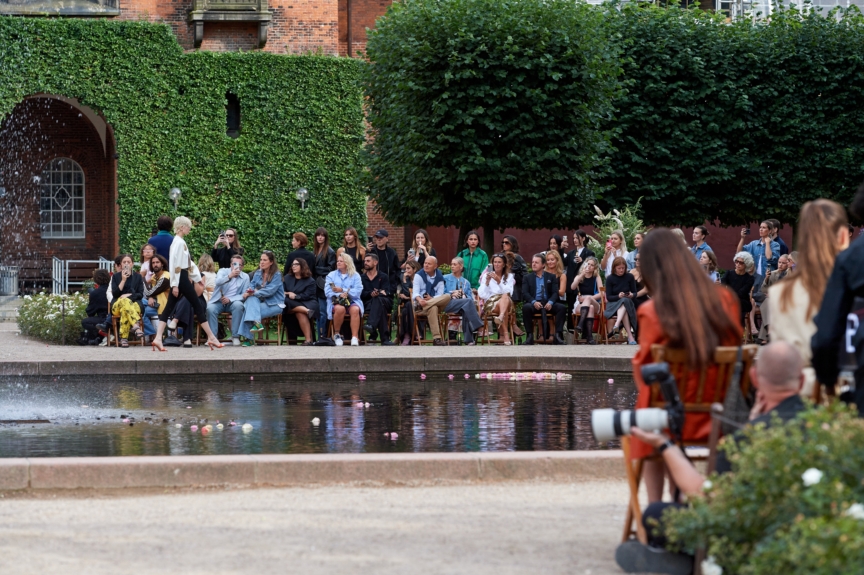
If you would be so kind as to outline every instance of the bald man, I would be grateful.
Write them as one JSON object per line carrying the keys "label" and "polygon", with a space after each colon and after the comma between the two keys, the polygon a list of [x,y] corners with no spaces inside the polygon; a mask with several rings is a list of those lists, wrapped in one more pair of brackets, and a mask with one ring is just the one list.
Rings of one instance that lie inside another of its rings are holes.
{"label": "bald man", "polygon": [[[774,413],[784,422],[792,419],[806,407],[799,394],[804,382],[803,361],[797,350],[787,342],[779,341],[762,347],[756,363],[750,370],[751,381],[757,390],[755,403],[751,411],[748,425],[763,423],[770,427]],[[677,503],[657,502],[648,506],[643,513],[643,522],[649,535],[649,545],[645,546],[637,541],[629,541],[620,545],[616,551],[616,562],[626,572],[679,573],[691,573],[693,556],[667,552],[663,548],[666,544],[665,535],[655,533],[654,520],[662,526],[662,513],[670,506],[682,506]],[[633,427],[631,431],[632,435],[658,448],[667,445],[661,452],[664,462],[673,481],[683,493],[691,497],[702,495],[705,478],[675,445],[663,434],[649,432]],[[715,469],[722,474],[732,470],[724,451],[719,451]],[[733,437],[740,439],[737,433]]]}
{"label": "bald man", "polygon": [[412,294],[414,299],[416,316],[426,316],[433,336],[433,345],[446,345],[442,337],[439,315],[451,301],[451,296],[445,292],[445,280],[438,268],[437,258],[433,256],[427,256],[423,264],[423,270],[415,274],[413,282],[413,290]]}

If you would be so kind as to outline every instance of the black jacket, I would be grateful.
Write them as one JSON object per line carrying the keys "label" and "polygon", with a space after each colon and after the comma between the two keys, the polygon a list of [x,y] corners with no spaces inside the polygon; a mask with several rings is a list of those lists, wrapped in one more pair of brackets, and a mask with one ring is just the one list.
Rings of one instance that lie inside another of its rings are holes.
{"label": "black jacket", "polygon": [[573,281],[578,274],[586,259],[590,257],[596,257],[595,253],[592,250],[585,248],[583,253],[581,255],[581,262],[577,263],[576,261],[576,250],[573,250],[567,254],[566,267],[567,289],[568,293],[573,292],[570,287]]}
{"label": "black jacket", "polygon": [[221,268],[230,268],[230,264],[231,260],[234,255],[244,255],[244,250],[242,247],[238,249],[232,248],[221,247],[216,249],[211,249],[211,256],[215,263]]}
{"label": "black jacket", "polygon": [[336,261],[335,252],[332,248],[328,248],[327,252],[314,257],[315,261],[314,275],[316,282],[319,298],[324,298],[325,277],[331,272],[336,269]]}
{"label": "black jacket", "polygon": [[[386,275],[383,274],[379,271],[374,280],[370,280],[365,273],[361,274],[361,278],[363,285],[361,299],[364,303],[369,301],[372,297],[372,291],[376,289],[386,292],[386,298],[390,299],[391,303],[394,295],[391,290],[389,281]],[[379,295],[378,297],[383,297]]]}
{"label": "black jacket", "polygon": [[[300,249],[290,252],[286,259],[283,275],[286,277],[293,274],[291,267],[292,264],[295,259],[301,259],[305,261],[309,267],[309,269],[313,276],[313,282],[316,272],[316,260],[314,254],[306,248],[300,248]],[[294,290],[286,290],[290,292]]]}
{"label": "black jacket", "polygon": [[[545,304],[550,302],[554,304],[559,301],[559,281],[554,274],[544,271],[542,277],[542,281],[544,285],[543,296],[541,303]],[[538,277],[533,271],[528,275],[524,276],[522,282],[522,295],[524,303],[533,303],[535,300]]]}
{"label": "black jacket", "polygon": [[750,301],[750,294],[755,282],[755,278],[751,275],[746,273],[742,275],[737,274],[734,270],[727,270],[720,282],[732,289],[738,297],[742,313],[749,313],[752,309],[752,305]]}
{"label": "black jacket", "polygon": [[90,290],[88,304],[85,310],[87,317],[104,317],[108,315],[109,304],[107,298],[108,285],[106,284]]}
{"label": "black jacket", "polygon": [[388,245],[385,250],[380,250],[375,247],[371,250],[367,250],[367,254],[374,254],[379,258],[378,267],[378,273],[387,276],[388,280],[390,286],[399,286],[400,264],[396,251]]}
{"label": "black jacket", "polygon": [[136,302],[140,304],[143,298],[144,284],[142,276],[138,273],[133,271],[131,275],[126,281],[122,290],[118,287],[123,275],[119,272],[113,274],[111,282],[111,289],[114,303],[124,294],[130,294],[131,301]]}
{"label": "black jacket", "polygon": [[[316,286],[314,279],[310,277],[297,280],[292,274],[287,274],[283,276],[283,288],[285,292],[293,292],[296,296],[293,301],[304,302],[317,301]],[[290,299],[286,296],[286,300]]]}
{"label": "black jacket", "polygon": [[606,299],[610,302],[614,302],[620,299],[619,293],[629,293],[636,294],[638,290],[634,276],[627,271],[621,276],[613,274],[606,277]]}

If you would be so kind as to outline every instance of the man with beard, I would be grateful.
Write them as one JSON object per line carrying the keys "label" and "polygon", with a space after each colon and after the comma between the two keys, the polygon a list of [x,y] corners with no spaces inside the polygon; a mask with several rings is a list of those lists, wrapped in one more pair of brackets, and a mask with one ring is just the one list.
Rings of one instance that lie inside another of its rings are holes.
{"label": "man with beard", "polygon": [[393,298],[388,277],[378,272],[378,255],[367,252],[364,261],[364,272],[361,276],[363,287],[361,297],[364,308],[368,314],[368,320],[364,327],[368,335],[369,341],[376,341],[380,332],[382,345],[393,345],[388,318],[388,314],[393,306]]}

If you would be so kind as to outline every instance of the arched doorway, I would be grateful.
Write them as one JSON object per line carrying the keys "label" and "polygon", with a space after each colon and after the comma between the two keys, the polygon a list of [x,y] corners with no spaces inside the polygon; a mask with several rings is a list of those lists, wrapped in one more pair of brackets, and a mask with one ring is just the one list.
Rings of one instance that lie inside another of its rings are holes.
{"label": "arched doorway", "polygon": [[16,106],[0,125],[0,225],[0,264],[20,266],[23,278],[49,280],[52,256],[62,259],[97,259],[101,256],[112,259],[118,250],[116,171],[113,130],[96,112],[72,99],[49,95],[30,96]]}

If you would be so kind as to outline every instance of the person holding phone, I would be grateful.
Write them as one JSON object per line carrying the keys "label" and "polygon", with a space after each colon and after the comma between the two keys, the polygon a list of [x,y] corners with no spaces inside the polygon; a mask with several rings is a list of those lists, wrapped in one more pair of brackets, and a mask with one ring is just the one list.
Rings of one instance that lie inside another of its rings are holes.
{"label": "person holding phone", "polygon": [[128,339],[131,330],[138,339],[145,337],[140,321],[143,311],[142,303],[144,290],[144,284],[142,276],[133,270],[133,260],[131,254],[123,254],[120,266],[120,272],[114,274],[111,281],[112,303],[111,309],[113,315],[119,319],[119,334],[121,347],[128,348]]}
{"label": "person holding phone", "polygon": [[343,236],[343,245],[336,252],[337,263],[340,256],[345,253],[351,256],[353,261],[355,270],[363,269],[364,261],[366,253],[366,248],[361,244],[357,230],[353,227],[347,227]]}
{"label": "person holding phone", "polygon": [[628,250],[622,230],[617,230],[612,232],[607,240],[601,262],[601,266],[605,271],[607,278],[613,274],[613,262],[617,257],[625,258],[625,267]]}
{"label": "person holding phone", "polygon": [[409,250],[407,259],[412,259],[418,263],[421,269],[423,268],[426,258],[430,256],[437,257],[436,251],[433,247],[428,235],[425,229],[418,229],[415,233],[411,249]]}
{"label": "person holding phone", "polygon": [[605,317],[610,324],[614,321],[610,333],[610,338],[618,335],[623,326],[629,345],[637,345],[635,337],[638,327],[634,300],[639,290],[632,274],[627,271],[627,263],[623,257],[616,257],[612,262],[612,273],[606,277],[606,295],[607,303]]}
{"label": "person holding phone", "polygon": [[218,316],[222,313],[231,313],[231,332],[233,345],[240,346],[241,342],[239,338],[240,324],[243,318],[244,308],[243,294],[250,288],[250,276],[241,270],[245,262],[243,255],[236,255],[231,258],[229,267],[218,269],[214,283],[214,289],[206,310],[208,323],[212,332],[216,333],[218,329]]}
{"label": "person holding phone", "polygon": [[759,227],[759,239],[751,242],[745,245],[744,242],[746,237],[750,232],[749,228],[742,228],[738,245],[735,253],[743,251],[747,252],[753,257],[755,265],[755,273],[763,278],[770,272],[777,268],[777,263],[780,253],[780,244],[772,239],[773,227],[770,221],[766,220],[761,223]]}
{"label": "person holding phone", "polygon": [[239,234],[234,228],[229,228],[221,232],[214,243],[213,248],[210,254],[216,264],[221,268],[230,268],[231,258],[235,255],[244,255],[245,251],[240,243]]}

